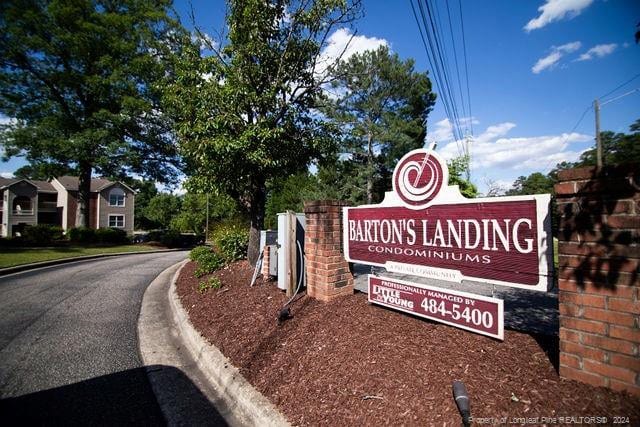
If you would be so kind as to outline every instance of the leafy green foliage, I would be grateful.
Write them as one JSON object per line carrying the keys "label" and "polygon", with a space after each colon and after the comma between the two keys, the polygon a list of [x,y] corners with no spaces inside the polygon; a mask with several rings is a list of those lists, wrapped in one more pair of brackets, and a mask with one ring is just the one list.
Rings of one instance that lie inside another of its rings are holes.
{"label": "leafy green foliage", "polygon": [[[199,194],[187,193],[182,198],[181,208],[178,214],[172,218],[170,224],[171,228],[184,232],[190,232],[199,234],[203,234],[206,226],[207,206],[207,196]],[[223,195],[209,197],[209,222],[211,223],[234,217],[238,214],[237,205],[229,196]]]}
{"label": "leafy green foliage", "polygon": [[149,220],[159,225],[160,228],[169,228],[172,220],[180,212],[181,206],[181,198],[175,195],[166,193],[160,193],[150,199],[147,206],[144,211],[144,216]]}
{"label": "leafy green foliage", "polygon": [[288,177],[285,179],[273,180],[270,186],[266,206],[266,210],[265,227],[272,229],[277,228],[277,214],[290,210],[296,212],[302,212],[304,201],[324,198],[321,193],[320,184],[318,178],[306,171]]}
{"label": "leafy green foliage", "polygon": [[246,258],[249,236],[246,226],[232,221],[220,223],[216,225],[212,233],[212,240],[215,248],[227,262],[231,262],[237,260]]}
{"label": "leafy green foliage", "polygon": [[553,188],[555,181],[551,176],[543,174],[539,172],[536,172],[526,177],[524,176],[519,176],[513,184],[511,189],[506,192],[506,195],[510,196],[517,195],[544,194],[549,194],[554,192]]}
{"label": "leafy green foliage", "polygon": [[[640,163],[640,118],[630,126],[631,133],[627,134],[623,133],[616,133],[609,131],[604,131],[600,133],[603,153],[603,164],[608,165],[633,162]],[[596,146],[584,152],[575,166],[596,166]]]}
{"label": "leafy green foliage", "polygon": [[402,61],[397,54],[393,54],[384,46],[376,50],[353,55],[346,61],[339,64],[335,71],[337,77],[332,83],[332,91],[342,95],[332,101],[328,100],[322,111],[342,130],[340,151],[348,156],[349,167],[344,167],[342,185],[350,187],[352,201],[371,204],[382,199],[385,190],[390,187],[393,168],[399,159],[410,150],[423,146],[426,119],[434,104],[436,98],[431,89],[431,83],[426,73],[415,72],[413,59]]}
{"label": "leafy green foliage", "polygon": [[154,197],[159,193],[154,182],[150,181],[138,180],[129,178],[122,181],[136,191],[135,200],[134,225],[136,229],[143,230],[147,230],[161,227],[160,225],[146,216],[146,211],[150,201]]}
{"label": "leafy green foliage", "polygon": [[126,173],[134,173],[162,182],[175,180],[178,172],[171,164],[177,164],[175,145],[170,133],[170,120],[162,114],[159,102],[161,89],[172,75],[169,58],[179,49],[179,36],[184,33],[178,22],[169,17],[171,0],[67,0],[45,1],[11,0],[0,4],[0,113],[16,120],[3,127],[0,138],[7,157],[24,154],[33,170],[23,172],[40,177],[50,174],[46,165],[75,170],[80,178],[78,225],[88,224],[90,179],[93,170],[104,176],[120,176]]}
{"label": "leafy green foliage", "polygon": [[71,167],[57,163],[38,161],[32,160],[30,164],[21,167],[14,171],[14,177],[33,180],[48,180],[52,178],[67,175],[76,175],[75,169]]}
{"label": "leafy green foliage", "polygon": [[67,230],[67,235],[69,239],[72,243],[88,244],[96,242],[96,230],[90,228],[84,227],[75,227]]}
{"label": "leafy green foliage", "polygon": [[202,294],[206,293],[208,290],[213,289],[219,289],[222,287],[222,283],[220,279],[216,277],[211,277],[206,280],[202,281],[198,284],[198,292]]}
{"label": "leafy green foliage", "polygon": [[449,173],[449,185],[458,185],[460,191],[462,195],[468,198],[475,198],[478,193],[477,187],[472,183],[464,178],[463,175],[468,168],[469,160],[468,156],[460,156],[462,157],[455,158],[447,162]]}
{"label": "leafy green foliage", "polygon": [[198,260],[196,261],[198,266],[193,274],[197,277],[201,277],[211,273],[221,268],[225,265],[225,261],[218,253],[211,251],[208,254],[199,256]]}
{"label": "leafy green foliage", "polygon": [[23,239],[25,244],[36,246],[48,245],[63,239],[63,231],[61,227],[41,224],[24,227]]}
{"label": "leafy green foliage", "polygon": [[212,252],[212,248],[208,246],[197,246],[190,251],[189,255],[189,259],[193,261],[197,262],[200,258],[205,257],[210,253]]}
{"label": "leafy green foliage", "polygon": [[195,43],[186,48],[176,64],[177,79],[166,87],[164,111],[170,113],[175,121],[180,150],[185,159],[190,176],[187,188],[196,192],[229,195],[239,204],[250,221],[252,245],[251,261],[256,261],[258,250],[259,230],[263,228],[266,196],[266,183],[268,179],[288,176],[306,168],[310,162],[333,152],[335,147],[328,125],[313,111],[322,92],[321,86],[328,81],[328,75],[314,66],[319,63],[320,53],[332,31],[351,22],[359,12],[359,0],[328,0],[309,2],[282,1],[273,3],[259,0],[230,0],[227,18],[228,38],[220,41],[221,50],[212,45],[203,51]]}
{"label": "leafy green foliage", "polygon": [[96,230],[95,231],[95,241],[99,243],[106,244],[122,244],[129,243],[129,239],[126,232],[122,229],[110,228],[101,228]]}

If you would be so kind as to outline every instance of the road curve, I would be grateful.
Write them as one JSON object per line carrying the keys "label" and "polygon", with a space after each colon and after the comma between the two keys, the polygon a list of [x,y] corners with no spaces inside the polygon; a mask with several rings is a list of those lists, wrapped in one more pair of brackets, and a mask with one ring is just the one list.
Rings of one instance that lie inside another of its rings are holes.
{"label": "road curve", "polygon": [[186,252],[131,255],[63,265],[0,277],[0,399],[0,418],[31,424],[131,424],[161,425],[165,423],[150,386],[138,352],[137,321],[144,291],[154,278],[166,268],[185,258]]}

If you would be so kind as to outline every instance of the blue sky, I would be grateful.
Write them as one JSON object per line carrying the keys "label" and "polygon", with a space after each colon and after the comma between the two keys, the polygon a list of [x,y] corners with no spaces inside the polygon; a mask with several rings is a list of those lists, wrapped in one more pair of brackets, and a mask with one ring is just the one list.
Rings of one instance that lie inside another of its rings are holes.
{"label": "blue sky", "polygon": [[[592,102],[640,73],[640,47],[634,40],[636,25],[640,20],[640,3],[636,0],[522,0],[462,0],[468,59],[471,108],[475,141],[471,144],[472,164],[472,180],[484,192],[489,182],[508,189],[515,178],[536,171],[547,172],[561,160],[575,161],[580,153],[594,144],[594,112],[590,109],[572,134],[573,128]],[[427,57],[409,1],[363,0],[365,16],[355,23],[355,35],[349,53],[386,44],[403,59],[414,57],[417,71],[429,70]],[[623,132],[640,116],[640,91],[603,106],[601,114],[601,129]],[[429,118],[428,127],[429,137],[438,141],[438,150],[446,159],[458,155],[457,144],[452,141],[449,124],[439,99]],[[216,31],[224,27],[224,1],[191,0],[197,25],[215,38]],[[188,1],[176,0],[176,8],[186,25],[190,26]],[[606,100],[640,87],[640,76],[609,96]],[[331,38],[336,50],[350,38],[345,29]],[[18,159],[0,165],[0,173],[9,173],[24,163]],[[458,1],[451,1],[456,38],[460,33],[459,19],[456,21]],[[446,2],[435,0],[445,23]],[[445,39],[449,38],[449,28],[446,24],[441,30]],[[453,68],[453,55],[449,46],[450,64]],[[459,62],[461,48],[458,43]]]}

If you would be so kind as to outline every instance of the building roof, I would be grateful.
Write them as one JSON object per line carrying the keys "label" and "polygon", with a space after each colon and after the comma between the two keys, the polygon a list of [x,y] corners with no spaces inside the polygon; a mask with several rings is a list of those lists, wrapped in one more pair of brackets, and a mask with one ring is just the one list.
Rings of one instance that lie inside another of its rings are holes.
{"label": "building roof", "polygon": [[[78,191],[79,187],[79,178],[71,176],[61,176],[63,177],[54,178],[68,191]],[[117,183],[107,179],[101,178],[94,178],[91,180],[90,191],[93,192],[99,192],[108,187]]]}
{"label": "building roof", "polygon": [[37,187],[38,191],[45,192],[50,192],[55,193],[57,192],[53,186],[49,182],[45,181],[35,180],[31,180],[19,178],[6,178],[0,177],[0,188],[4,188],[12,185],[18,182],[23,181],[29,182]]}

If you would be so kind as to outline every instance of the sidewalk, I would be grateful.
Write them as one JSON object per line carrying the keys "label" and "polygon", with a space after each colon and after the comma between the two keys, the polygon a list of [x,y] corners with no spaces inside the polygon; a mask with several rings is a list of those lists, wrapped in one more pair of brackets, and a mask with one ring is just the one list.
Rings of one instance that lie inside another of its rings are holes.
{"label": "sidewalk", "polygon": [[[169,425],[289,426],[288,422],[265,397],[255,390],[217,348],[207,343],[193,327],[175,292],[175,282],[185,261],[168,268],[149,285],[144,296],[138,324],[140,353],[156,397]],[[174,380],[176,370],[188,377],[199,390],[186,390]],[[208,403],[189,396],[194,393],[206,396]]]}

